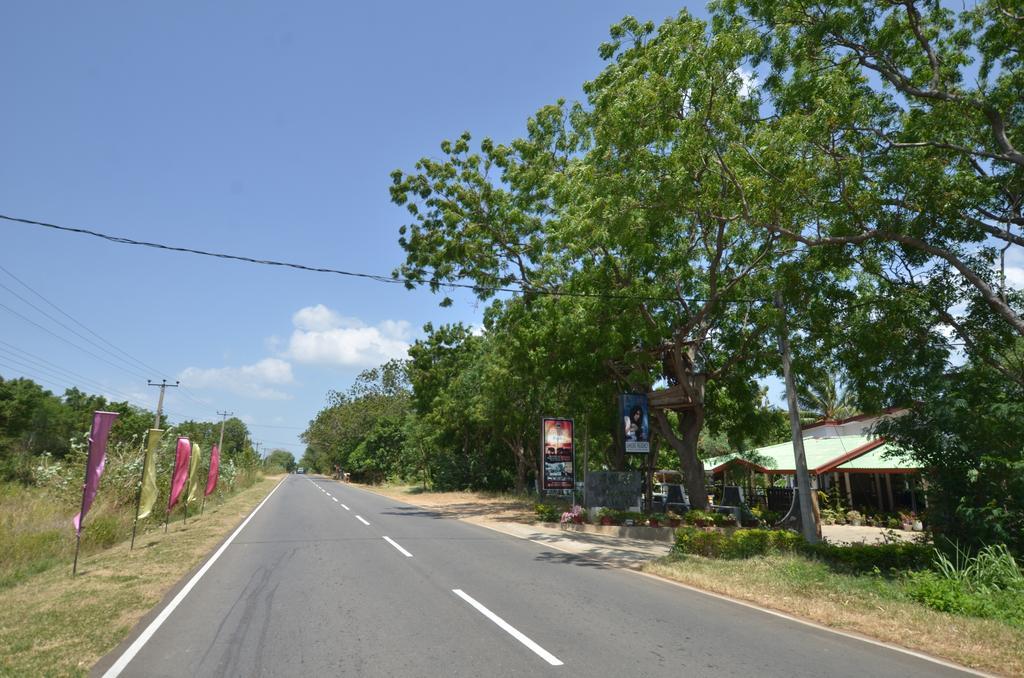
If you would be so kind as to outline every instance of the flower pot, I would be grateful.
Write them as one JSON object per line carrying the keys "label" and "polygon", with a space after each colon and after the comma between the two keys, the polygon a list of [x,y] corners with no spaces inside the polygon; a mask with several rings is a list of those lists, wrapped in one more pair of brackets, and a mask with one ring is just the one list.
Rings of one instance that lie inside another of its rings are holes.
{"label": "flower pot", "polygon": [[914,521],[913,526],[913,530],[918,531],[922,531],[923,529],[923,525],[922,521]]}
{"label": "flower pot", "polygon": [[613,522],[611,518],[606,516],[600,518],[600,524],[604,526],[609,526],[613,524]]}
{"label": "flower pot", "polygon": [[901,529],[905,531],[911,531],[913,527],[913,523],[902,523],[901,525]]}
{"label": "flower pot", "polygon": [[670,519],[669,522],[669,526],[673,528],[679,527],[681,524],[681,520],[677,519]]}
{"label": "flower pot", "polygon": [[660,527],[660,522],[656,520],[650,520],[649,522],[649,526],[652,527]]}

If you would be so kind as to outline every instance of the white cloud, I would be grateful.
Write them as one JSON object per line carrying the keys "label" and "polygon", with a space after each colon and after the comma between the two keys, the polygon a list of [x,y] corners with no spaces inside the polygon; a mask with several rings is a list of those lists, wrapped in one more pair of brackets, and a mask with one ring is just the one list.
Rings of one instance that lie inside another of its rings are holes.
{"label": "white cloud", "polygon": [[358,319],[343,316],[321,304],[301,309],[293,315],[294,329],[285,356],[301,363],[350,367],[374,367],[392,358],[405,358],[409,347],[410,325],[405,321],[384,320],[376,326],[370,326]]}
{"label": "white cloud", "polygon": [[362,328],[367,326],[362,321],[356,318],[345,317],[321,304],[315,306],[305,307],[296,312],[293,316],[293,325],[300,330],[319,332],[341,328]]}
{"label": "white cloud", "polygon": [[736,69],[733,73],[739,78],[740,82],[738,93],[741,98],[747,98],[758,86],[758,80],[756,74],[746,70],[741,67]]}
{"label": "white cloud", "polygon": [[290,363],[277,358],[266,358],[254,364],[238,367],[206,368],[188,367],[178,376],[185,386],[221,390],[258,399],[291,399],[290,395],[271,387],[293,383],[294,379]]}
{"label": "white cloud", "polygon": [[1016,266],[1007,266],[1005,270],[1006,279],[1006,283],[1008,287],[1016,289],[1024,289],[1024,268]]}

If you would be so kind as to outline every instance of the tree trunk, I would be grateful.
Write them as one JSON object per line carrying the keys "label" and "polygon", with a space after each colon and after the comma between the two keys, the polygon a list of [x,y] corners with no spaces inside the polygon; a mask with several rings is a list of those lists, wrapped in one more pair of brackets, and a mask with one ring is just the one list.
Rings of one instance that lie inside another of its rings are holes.
{"label": "tree trunk", "polygon": [[677,453],[684,478],[684,483],[691,507],[707,511],[708,506],[703,464],[697,454],[699,435],[703,426],[704,416],[704,407],[700,405],[678,412],[680,435],[673,431],[665,411],[658,409],[653,410],[659,433]]}
{"label": "tree trunk", "polygon": [[506,443],[512,452],[514,459],[516,472],[515,485],[515,491],[517,495],[525,494],[526,475],[528,460],[526,455],[526,451],[520,440],[512,440],[506,439]]}

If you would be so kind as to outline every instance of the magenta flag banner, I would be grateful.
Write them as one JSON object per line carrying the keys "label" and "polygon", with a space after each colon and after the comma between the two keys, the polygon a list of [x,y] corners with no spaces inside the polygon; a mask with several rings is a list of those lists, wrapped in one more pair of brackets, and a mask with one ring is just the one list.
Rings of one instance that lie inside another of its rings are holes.
{"label": "magenta flag banner", "polygon": [[73,518],[73,524],[77,535],[81,530],[81,523],[92,504],[98,489],[99,482],[105,466],[105,456],[110,430],[119,413],[95,411],[89,438],[89,448],[85,478],[83,485],[83,495],[80,513]]}
{"label": "magenta flag banner", "polygon": [[188,438],[184,437],[177,438],[176,458],[171,483],[171,488],[167,510],[170,512],[177,503],[187,480],[192,447]]}
{"label": "magenta flag banner", "polygon": [[219,474],[219,449],[217,445],[214,445],[211,452],[210,463],[207,482],[204,496],[207,496],[215,490],[218,480]]}

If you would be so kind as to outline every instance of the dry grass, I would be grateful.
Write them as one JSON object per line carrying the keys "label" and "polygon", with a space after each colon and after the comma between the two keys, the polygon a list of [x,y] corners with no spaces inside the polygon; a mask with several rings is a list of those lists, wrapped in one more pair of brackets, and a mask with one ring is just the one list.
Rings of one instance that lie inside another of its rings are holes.
{"label": "dry grass", "polygon": [[532,523],[535,518],[534,507],[536,498],[506,493],[482,492],[438,492],[424,491],[418,486],[392,485],[375,486],[367,485],[357,485],[358,487],[411,504],[434,510],[446,516],[464,519],[485,518],[492,521],[505,522]]}
{"label": "dry grass", "polygon": [[70,577],[71,563],[26,578],[18,584],[0,592],[0,676],[52,676],[85,675],[94,663],[118,644],[138,621],[186,574],[202,561],[217,544],[269,493],[280,478],[266,478],[218,505],[207,505],[203,516],[190,518],[187,525],[175,521],[166,535],[160,528],[139,534],[134,551],[129,551],[127,541],[109,549],[79,558],[79,577]]}
{"label": "dry grass", "polygon": [[878,577],[854,577],[832,573],[825,565],[796,556],[775,556],[733,561],[708,559],[697,556],[687,556],[681,559],[665,559],[645,564],[644,571],[700,588],[784,612],[834,628],[861,634],[1000,675],[1024,676],[1024,631],[997,621],[956,616],[935,611],[903,598],[897,590],[897,585]]}

